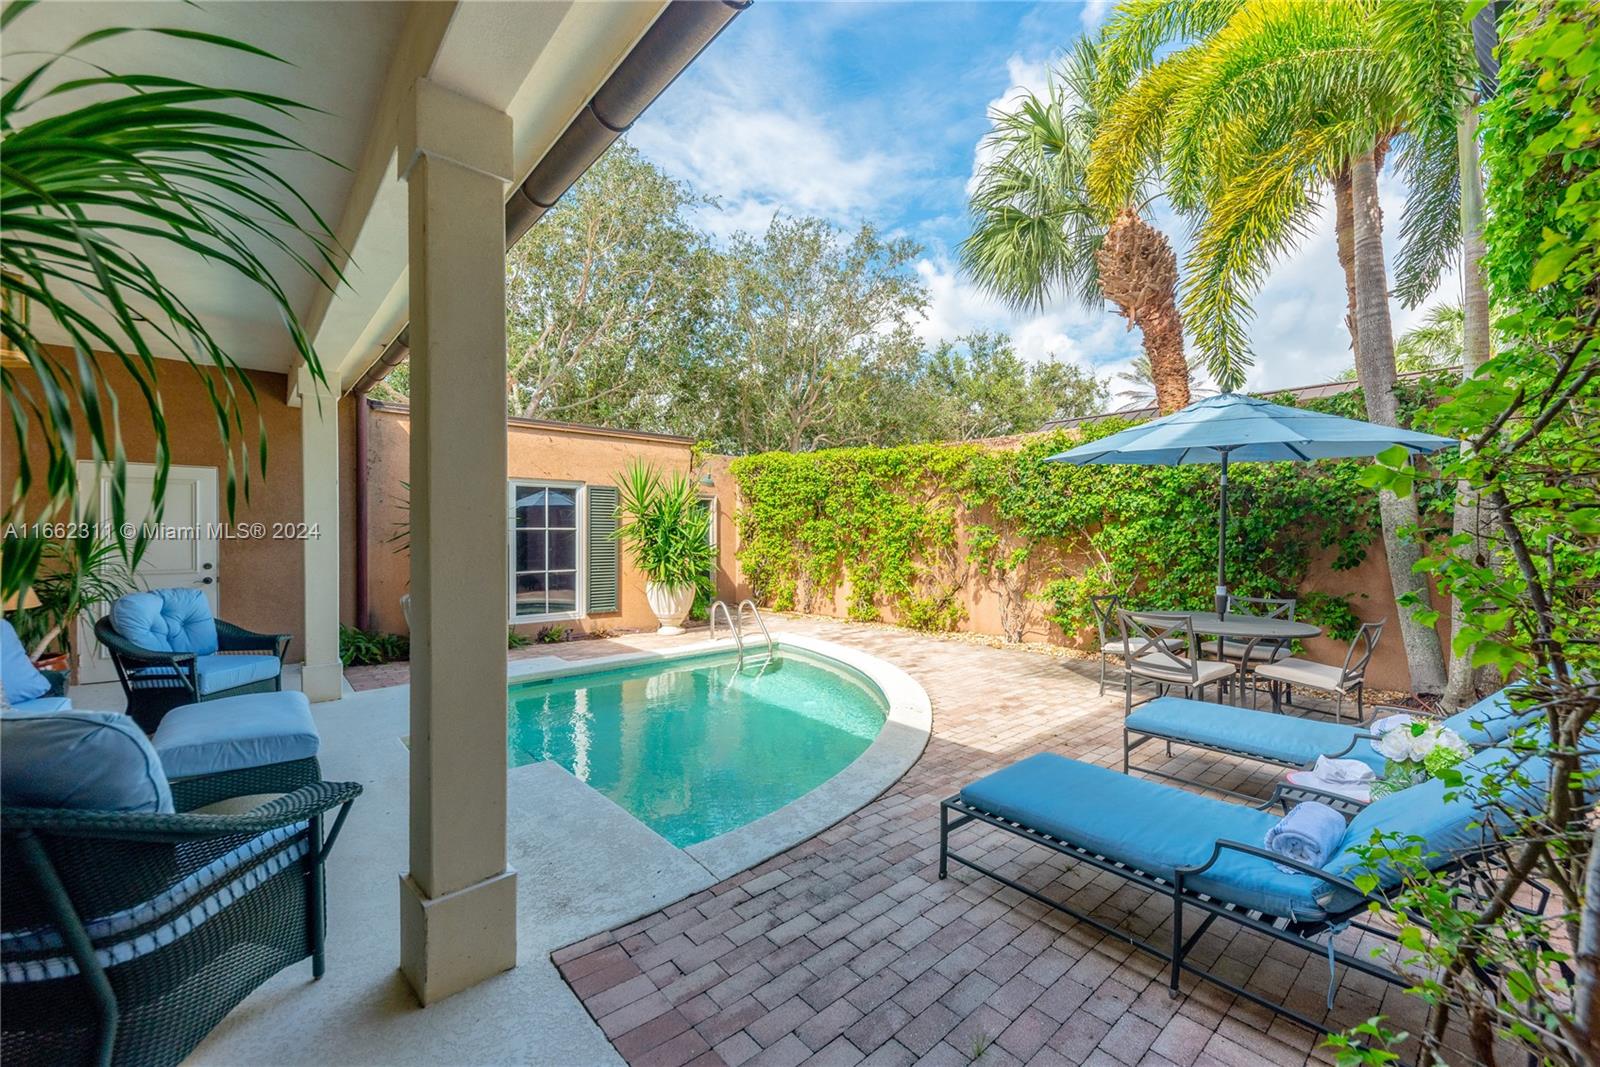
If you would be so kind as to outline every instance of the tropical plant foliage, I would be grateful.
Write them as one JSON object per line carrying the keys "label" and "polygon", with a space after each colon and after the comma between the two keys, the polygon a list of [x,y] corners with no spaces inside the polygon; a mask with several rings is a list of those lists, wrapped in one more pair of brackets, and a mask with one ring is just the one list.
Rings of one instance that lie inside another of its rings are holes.
{"label": "tropical plant foliage", "polygon": [[[7,615],[31,658],[37,659],[53,651],[65,651],[76,641],[75,625],[82,614],[96,604],[105,605],[135,588],[121,549],[114,540],[101,536],[97,527],[87,527],[80,536],[61,540],[43,540],[39,547],[40,565],[30,588],[37,605],[16,609]],[[19,537],[5,539],[4,549],[8,554],[18,546]]]}
{"label": "tropical plant foliage", "polygon": [[[1600,410],[1600,49],[1593,32],[1592,6],[1528,2],[1502,16],[1501,90],[1485,107],[1482,128],[1490,211],[1485,262],[1500,341],[1499,353],[1437,406],[1429,427],[1471,443],[1440,475],[1466,480],[1487,515],[1489,552],[1474,555],[1470,538],[1455,537],[1423,562],[1464,608],[1465,627],[1455,640],[1477,663],[1519,672],[1514,700],[1534,716],[1487,775],[1457,788],[1488,811],[1484,833],[1505,862],[1489,893],[1470,893],[1429,866],[1414,841],[1374,840],[1367,846],[1370,862],[1403,870],[1401,942],[1409,952],[1419,994],[1433,1010],[1423,1033],[1421,1063],[1449,1058],[1446,1043],[1453,1023],[1461,1022],[1474,1063],[1506,1062],[1495,1042],[1503,1039],[1542,1063],[1591,1064],[1600,1045],[1600,846],[1592,806],[1600,741],[1600,455],[1593,429]],[[1343,1054],[1350,1061],[1387,1062],[1375,1038],[1394,1037],[1375,1025]],[[1415,484],[1415,472],[1398,464],[1374,470],[1373,481],[1404,491]],[[1518,910],[1536,883],[1553,894],[1540,913]],[[1413,606],[1426,621],[1434,614],[1426,604]]]}
{"label": "tropical plant foliage", "polygon": [[1160,409],[1165,414],[1188,403],[1190,375],[1184,355],[1182,322],[1177,306],[1177,260],[1168,239],[1144,218],[1161,189],[1156,153],[1131,151],[1127,181],[1111,195],[1097,195],[1088,183],[1091,147],[1102,125],[1105,99],[1099,74],[1099,54],[1093,40],[1080,37],[1043,94],[1024,93],[1014,106],[997,108],[991,113],[992,129],[980,148],[983,157],[970,205],[975,224],[960,248],[964,270],[988,291],[1017,307],[1036,308],[1063,294],[1093,308],[1110,299],[1132,328],[1139,328]]}
{"label": "tropical plant foliage", "polygon": [[[7,347],[22,353],[30,374],[0,365],[17,472],[4,504],[7,524],[38,523],[80,499],[75,463],[83,451],[111,472],[112,514],[99,517],[133,560],[141,553],[144,535],[125,537],[127,498],[122,422],[134,409],[156,435],[154,505],[158,517],[170,455],[159,386],[160,356],[179,355],[201,374],[227,455],[225,500],[229,516],[241,495],[248,496],[251,469],[265,469],[267,451],[251,381],[170,279],[160,277],[148,262],[154,250],[186,253],[213,269],[237,273],[268,295],[280,311],[289,343],[318,378],[321,367],[284,291],[256,249],[270,247],[319,279],[339,277],[327,225],[282,177],[275,159],[308,149],[268,123],[307,109],[284,97],[145,74],[119,74],[81,60],[78,53],[96,43],[133,33],[157,34],[237,54],[245,62],[282,62],[245,42],[189,29],[113,29],[94,32],[27,68],[8,57],[8,85],[0,100],[0,283],[6,299],[0,322]],[[6,556],[0,586],[8,597],[27,585],[39,565],[42,543],[33,539]],[[134,383],[130,405],[111,386],[111,367]],[[0,16],[1,30],[32,5],[13,0]]]}
{"label": "tropical plant foliage", "polygon": [[619,541],[630,549],[636,564],[649,582],[676,588],[690,586],[701,589],[709,584],[714,555],[709,536],[709,511],[700,500],[693,480],[682,472],[663,473],[642,461],[633,462],[624,473],[619,486]]}

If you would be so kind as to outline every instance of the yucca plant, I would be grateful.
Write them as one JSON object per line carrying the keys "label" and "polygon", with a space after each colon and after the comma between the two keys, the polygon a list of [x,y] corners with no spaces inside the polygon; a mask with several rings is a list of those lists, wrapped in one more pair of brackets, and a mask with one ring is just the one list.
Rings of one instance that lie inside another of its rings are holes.
{"label": "yucca plant", "polygon": [[[7,525],[25,526],[55,516],[79,497],[75,465],[81,445],[112,477],[111,515],[83,517],[108,523],[120,551],[135,564],[144,548],[143,535],[124,535],[127,501],[122,419],[147,418],[155,437],[154,517],[159,517],[170,455],[156,351],[176,351],[203,378],[226,454],[226,508],[230,518],[240,497],[248,499],[251,467],[266,468],[268,442],[257,412],[253,447],[247,427],[256,401],[252,382],[176,289],[129,245],[191,253],[213,270],[237,272],[268,294],[280,312],[289,342],[320,382],[323,370],[285,292],[254,247],[271,247],[329,286],[340,280],[332,233],[314,209],[279,173],[281,155],[311,150],[263,120],[310,110],[284,97],[154,75],[115,73],[80,58],[89,45],[127,34],[156,34],[238,53],[245,61],[285,62],[247,43],[194,30],[105,28],[28,67],[7,56],[7,85],[0,101],[0,283],[5,299],[0,324],[8,354],[33,372],[22,376],[0,361],[0,376],[17,467],[3,511]],[[27,588],[41,564],[42,541],[25,537],[3,560],[0,594],[8,598]],[[128,373],[139,395],[126,407],[107,376],[116,366]],[[28,494],[40,476],[28,447],[42,437],[44,504]],[[32,0],[14,0],[0,11],[0,32],[33,6]],[[46,334],[67,339],[60,348],[46,344]]]}
{"label": "yucca plant", "polygon": [[690,585],[700,590],[709,585],[709,576],[714,558],[709,539],[709,513],[699,500],[693,481],[681,471],[666,475],[642,461],[634,461],[626,470],[619,486],[619,540],[629,548],[646,581],[677,589]]}

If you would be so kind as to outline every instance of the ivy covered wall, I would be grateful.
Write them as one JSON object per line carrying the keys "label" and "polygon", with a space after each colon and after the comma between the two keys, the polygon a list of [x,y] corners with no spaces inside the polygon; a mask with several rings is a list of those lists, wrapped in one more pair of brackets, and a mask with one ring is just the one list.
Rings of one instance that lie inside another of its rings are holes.
{"label": "ivy covered wall", "polygon": [[[1208,609],[1215,581],[1218,467],[1073,466],[1045,461],[1079,441],[1109,435],[1131,424],[1112,419],[1083,428],[996,442],[760,454],[736,459],[729,466],[738,487],[738,559],[744,580],[759,601],[774,608],[886,621],[929,630],[971,629],[1020,640],[1029,635],[1076,641],[1092,635],[1091,594],[1132,589],[1132,602],[1148,608]],[[1315,464],[1234,464],[1230,470],[1229,586],[1242,595],[1299,595],[1299,616],[1321,624],[1332,639],[1347,639],[1362,618],[1394,617],[1386,578],[1367,556],[1381,551],[1375,499],[1359,482],[1364,460]],[[1354,391],[1314,405],[1341,414],[1358,414],[1362,397]],[[1406,406],[1413,409],[1433,393],[1427,382],[1406,388]],[[1430,516],[1443,514],[1446,486],[1428,495]]]}

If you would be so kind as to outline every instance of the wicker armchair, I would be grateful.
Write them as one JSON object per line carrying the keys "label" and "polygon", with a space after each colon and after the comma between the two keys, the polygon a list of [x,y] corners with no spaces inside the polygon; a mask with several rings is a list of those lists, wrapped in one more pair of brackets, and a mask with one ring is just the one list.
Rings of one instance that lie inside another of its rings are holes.
{"label": "wicker armchair", "polygon": [[[310,956],[314,978],[324,973],[324,862],[361,786],[321,781],[316,758],[172,782],[176,814],[10,808],[0,810],[3,901],[0,954],[5,980],[0,987],[0,1053],[8,1064],[178,1064],[238,1002],[273,974]],[[198,814],[192,809],[227,797],[283,792],[283,796],[239,814]],[[324,815],[337,813],[324,837]]]}
{"label": "wicker armchair", "polygon": [[[290,635],[260,634],[221,620],[215,620],[218,654],[204,657],[191,652],[165,652],[142,648],[119,635],[109,616],[101,618],[95,626],[95,637],[109,652],[127,699],[127,713],[148,733],[153,733],[166,713],[177,706],[249,693],[281,690],[281,666],[290,641]],[[200,677],[206,662],[217,662],[218,655],[273,655],[280,662],[276,676],[229,688],[207,690]]]}

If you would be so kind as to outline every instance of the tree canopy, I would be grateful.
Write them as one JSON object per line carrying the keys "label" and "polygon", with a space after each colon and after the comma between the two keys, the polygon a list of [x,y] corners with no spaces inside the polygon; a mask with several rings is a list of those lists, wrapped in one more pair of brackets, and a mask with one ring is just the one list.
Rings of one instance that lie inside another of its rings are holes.
{"label": "tree canopy", "polygon": [[[607,152],[558,205],[507,254],[508,415],[684,434],[728,453],[971,439],[1036,430],[1049,420],[1095,413],[1105,405],[1106,389],[1087,370],[1062,360],[1026,361],[1002,333],[982,332],[929,344],[916,332],[929,307],[929,294],[912,268],[923,249],[907,239],[886,237],[867,225],[850,234],[819,218],[776,216],[761,233],[739,233],[720,245],[693,223],[696,213],[713,206],[622,142]],[[374,391],[381,399],[404,400],[409,389],[403,364]]]}

